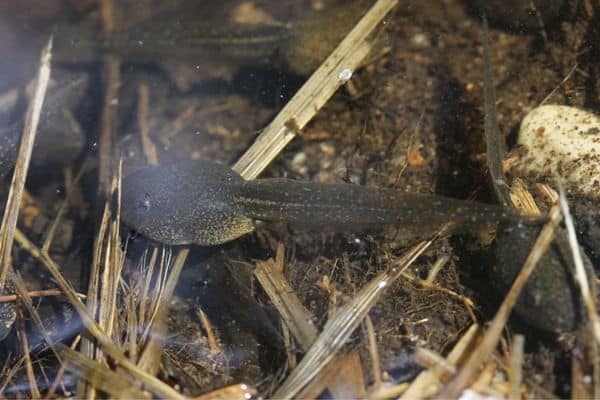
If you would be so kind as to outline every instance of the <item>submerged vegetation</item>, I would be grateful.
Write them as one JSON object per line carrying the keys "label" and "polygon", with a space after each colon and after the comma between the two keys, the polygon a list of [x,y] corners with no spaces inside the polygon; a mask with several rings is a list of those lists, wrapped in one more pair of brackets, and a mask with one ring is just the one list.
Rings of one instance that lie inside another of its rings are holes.
{"label": "submerged vegetation", "polygon": [[[600,52],[597,4],[589,0],[536,2],[418,1],[226,0],[222,2],[139,0],[49,0],[37,9],[33,0],[0,3],[0,69],[0,170],[5,202],[0,235],[0,397],[15,398],[365,398],[453,398],[474,394],[509,398],[600,397],[599,328],[596,306],[598,251],[597,177]],[[547,107],[562,111],[551,123],[532,119]],[[561,147],[565,137],[577,144],[577,156]]]}

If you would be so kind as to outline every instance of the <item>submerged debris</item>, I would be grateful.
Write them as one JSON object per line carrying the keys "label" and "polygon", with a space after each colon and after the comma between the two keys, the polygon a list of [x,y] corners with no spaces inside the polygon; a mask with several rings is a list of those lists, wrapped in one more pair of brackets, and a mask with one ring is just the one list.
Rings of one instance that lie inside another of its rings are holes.
{"label": "submerged debris", "polygon": [[[14,246],[4,248],[14,271],[0,305],[0,353],[0,397],[91,398],[116,397],[195,399],[271,397],[344,398],[429,398],[440,394],[502,398],[594,397],[595,342],[584,336],[592,316],[595,275],[585,255],[600,259],[600,231],[596,201],[572,182],[568,199],[576,225],[567,238],[560,226],[554,241],[544,229],[545,255],[535,243],[539,228],[524,225],[522,215],[544,215],[553,203],[550,173],[528,173],[525,182],[506,171],[515,157],[504,158],[525,112],[547,100],[597,112],[597,7],[590,1],[485,2],[492,26],[506,29],[491,32],[495,71],[485,73],[486,95],[481,99],[481,12],[467,7],[480,1],[320,0],[316,1],[48,0],[39,8],[34,0],[0,2],[0,67],[0,133],[0,177],[10,175],[30,93],[27,88],[40,46],[52,30],[57,45],[50,82],[18,217]],[[193,216],[184,234],[196,234],[207,225],[223,238],[227,232],[209,216],[234,204],[244,216],[236,234],[253,231],[227,244],[172,248],[147,241],[158,230],[169,235],[203,199],[212,213]],[[233,165],[235,188],[221,181],[214,190],[235,194],[207,200],[206,163],[221,170]],[[417,237],[429,239],[427,249],[404,270],[396,268]],[[145,230],[128,218],[135,207],[151,208]],[[584,246],[577,264],[577,285],[570,270],[578,239]],[[395,219],[391,227],[364,232],[358,222],[385,224]],[[447,220],[460,221],[463,228],[439,235]],[[485,189],[486,172],[493,179],[494,193]],[[338,225],[335,233],[320,227],[328,221]],[[490,144],[486,166],[482,131]],[[354,23],[374,4],[370,17]],[[331,51],[354,25],[353,34]],[[579,299],[587,286],[586,310]],[[145,173],[144,186],[131,180]],[[158,191],[165,194],[165,203],[156,203]],[[498,101],[492,95],[493,81],[497,81]],[[318,72],[304,81],[327,55]]]}

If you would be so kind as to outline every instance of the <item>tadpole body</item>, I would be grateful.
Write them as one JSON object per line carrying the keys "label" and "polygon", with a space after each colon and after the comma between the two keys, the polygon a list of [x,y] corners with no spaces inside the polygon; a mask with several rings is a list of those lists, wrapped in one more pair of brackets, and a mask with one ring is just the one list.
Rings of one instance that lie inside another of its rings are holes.
{"label": "tadpole body", "polygon": [[252,231],[254,220],[287,222],[316,227],[329,226],[343,230],[368,227],[376,227],[395,224],[408,226],[437,224],[440,228],[446,223],[451,223],[454,229],[473,229],[505,219],[520,221],[520,215],[497,206],[455,199],[432,194],[410,193],[395,189],[362,186],[344,183],[329,184],[276,178],[247,181],[229,168],[209,161],[180,161],[159,166],[146,167],[126,177],[123,183],[122,216],[127,225],[149,238],[162,243],[178,245],[184,244],[215,245],[227,242]]}

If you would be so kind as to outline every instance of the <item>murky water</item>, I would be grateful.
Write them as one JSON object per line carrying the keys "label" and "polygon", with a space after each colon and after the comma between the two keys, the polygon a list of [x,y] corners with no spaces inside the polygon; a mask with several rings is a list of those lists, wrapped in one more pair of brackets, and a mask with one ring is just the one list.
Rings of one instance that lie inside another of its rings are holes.
{"label": "murky water", "polygon": [[[299,361],[328,319],[381,271],[394,264],[411,245],[437,234],[445,221],[463,224],[445,231],[408,270],[413,279],[399,278],[370,312],[383,380],[390,386],[411,381],[422,367],[413,352],[420,346],[445,355],[473,322],[489,322],[524,262],[544,220],[521,216],[514,207],[502,209],[487,172],[501,172],[507,188],[521,178],[545,216],[552,204],[551,189],[559,189],[555,177],[510,168],[525,158],[518,145],[520,120],[541,103],[573,106],[591,113],[591,128],[581,135],[597,144],[599,132],[592,130],[600,109],[599,6],[589,1],[510,2],[446,1],[400,1],[367,38],[371,51],[306,127],[295,130],[296,121],[286,121],[294,137],[259,177],[384,187],[442,197],[410,197],[409,214],[397,225],[364,229],[364,215],[374,215],[400,196],[378,197],[379,191],[344,190],[344,185],[254,193],[280,180],[246,188],[245,208],[260,202],[263,221],[246,220],[231,228],[240,238],[218,246],[165,247],[118,220],[117,178],[124,177],[123,213],[156,207],[158,191],[164,212],[149,212],[156,240],[174,233],[196,200],[216,215],[230,208],[229,182],[216,183],[207,198],[208,189],[189,186],[202,179],[145,175],[146,190],[126,178],[149,164],[165,165],[183,159],[212,161],[225,168],[234,164],[374,3],[370,1],[302,0],[144,1],[25,0],[0,3],[0,171],[3,199],[7,197],[42,48],[53,37],[50,81],[43,105],[17,226],[27,239],[18,236],[13,248],[11,272],[3,294],[14,295],[21,283],[30,294],[34,313],[22,302],[7,297],[0,306],[1,393],[8,397],[91,395],[85,381],[114,397],[128,387],[127,395],[181,393],[194,396],[234,384],[244,384],[269,397]],[[575,282],[571,250],[562,229],[516,305],[508,330],[526,336],[524,375],[529,396],[570,395],[571,352],[589,345],[583,334],[587,315]],[[598,213],[594,188],[583,193],[563,176],[590,282],[599,258]],[[96,341],[106,338],[130,362],[165,384],[166,388],[143,385],[131,367],[116,370],[112,352],[108,363],[92,348],[89,322],[81,318],[48,266],[53,261],[99,324]],[[357,397],[382,388],[371,363],[373,348],[366,330],[357,329],[344,348],[353,371],[338,379],[352,389],[343,396]],[[298,333],[270,292],[255,276],[256,265],[273,257],[281,245],[285,299],[300,307],[310,340]],[[495,165],[488,162],[484,118],[484,77],[482,4],[490,22],[490,52],[500,153]],[[598,154],[586,143],[576,164],[590,163],[590,171],[598,171]],[[211,215],[202,226],[223,231],[222,220]],[[335,213],[344,218],[343,228],[325,218]],[[73,346],[74,352],[59,350],[47,341]],[[342,396],[333,381],[327,393]],[[485,388],[501,387],[502,376]],[[295,190],[314,191],[313,195],[294,195]],[[354,215],[362,218],[361,226],[349,222]],[[132,186],[144,196],[128,196]],[[448,198],[473,201],[465,206]],[[429,285],[413,281],[429,277]],[[171,200],[177,190],[186,194]]]}

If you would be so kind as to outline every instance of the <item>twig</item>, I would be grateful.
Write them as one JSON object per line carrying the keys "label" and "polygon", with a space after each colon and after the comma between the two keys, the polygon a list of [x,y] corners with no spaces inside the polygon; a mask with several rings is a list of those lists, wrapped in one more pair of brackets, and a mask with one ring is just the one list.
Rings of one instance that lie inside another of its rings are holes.
{"label": "twig", "polygon": [[397,0],[378,0],[339,45],[315,72],[265,129],[252,145],[232,168],[247,179],[252,179],[258,176],[262,171],[312,118],[340,86],[350,79],[353,73],[358,67],[371,49],[371,45],[365,41],[369,35],[393,7],[397,4]]}
{"label": "twig", "polygon": [[22,349],[25,361],[26,372],[29,384],[29,386],[32,398],[36,399],[40,399],[40,393],[36,382],[36,378],[34,373],[30,355],[30,351],[23,319],[23,315],[20,309],[21,308],[17,308],[17,333]]}
{"label": "twig", "polygon": [[21,200],[28,171],[42,108],[51,71],[50,67],[52,43],[51,37],[41,53],[40,62],[33,96],[29,104],[21,142],[3,218],[0,228],[0,293],[2,292],[11,262],[11,255],[14,238],[14,232],[17,222]]}
{"label": "twig", "polygon": [[[48,400],[54,398],[54,394],[56,390],[61,382],[68,365],[68,361],[63,360],[62,364],[57,372],[53,382],[51,384],[47,394],[45,395],[44,400]],[[71,344],[70,349],[74,350],[79,344],[81,339],[81,335],[77,335]]]}
{"label": "twig", "polygon": [[[26,292],[28,296],[33,298],[38,297],[53,297],[64,296],[64,293],[59,289],[48,289],[44,290],[35,290]],[[11,295],[4,295],[0,296],[0,303],[13,302],[19,299],[18,294],[13,294]],[[86,295],[77,292],[77,296],[85,300]]]}
{"label": "twig", "polygon": [[101,285],[100,300],[98,312],[98,321],[100,326],[107,336],[112,337],[114,331],[119,329],[114,326],[116,321],[117,309],[117,299],[122,267],[124,262],[124,256],[120,247],[121,241],[119,236],[121,180],[122,165],[119,162],[118,172],[111,182],[110,193],[117,193],[116,200],[116,210],[110,209],[110,213],[116,216],[110,223],[106,243],[103,249],[104,255],[104,263],[101,276]]}
{"label": "twig", "polygon": [[377,388],[381,385],[382,381],[381,372],[381,366],[379,354],[377,346],[377,340],[374,326],[370,317],[367,315],[365,319],[365,324],[367,332],[368,341],[369,349],[369,353],[371,358],[372,368],[372,372],[374,379],[374,387]]}
{"label": "twig", "polygon": [[[439,390],[440,384],[440,379],[446,368],[441,365],[436,365],[419,374],[413,381],[403,395],[402,398],[408,400],[418,398],[422,399],[427,398],[434,394]],[[448,365],[456,366],[463,357],[468,354],[478,336],[479,328],[478,324],[473,324],[462,336],[458,342],[450,352],[445,360]]]}
{"label": "twig", "polygon": [[0,386],[0,396],[3,396],[2,395],[19,370],[20,370],[22,365],[24,361],[24,357],[20,357],[14,365],[6,372],[3,369],[3,376],[4,380]]}
{"label": "twig", "polygon": [[292,398],[324,369],[346,342],[352,333],[361,322],[367,313],[381,297],[386,290],[417,257],[429,247],[432,241],[418,243],[406,252],[397,264],[393,265],[366,284],[357,294],[352,301],[344,306],[328,321],[323,330],[304,357],[273,396],[275,398],[287,399]]}
{"label": "twig", "polygon": [[558,89],[562,87],[571,77],[573,73],[577,70],[578,65],[579,64],[575,63],[572,68],[571,68],[563,79],[539,104],[540,106],[545,104],[554,94]]}
{"label": "twig", "polygon": [[310,312],[306,310],[288,282],[285,278],[283,274],[284,252],[283,245],[279,245],[276,255],[276,259],[257,263],[254,274],[264,289],[283,320],[300,346],[304,351],[308,350],[318,336],[318,331],[313,323],[309,322],[314,319]]}
{"label": "twig", "polygon": [[150,394],[144,392],[128,381],[121,375],[90,359],[62,344],[56,344],[62,356],[68,361],[67,368],[78,374],[93,385],[96,388],[110,395],[115,398],[146,399],[150,398]]}
{"label": "twig", "polygon": [[[308,351],[318,336],[318,330],[312,322],[315,318],[302,304],[284,275],[284,248],[281,243],[277,249],[275,260],[271,259],[258,263],[254,273],[260,283],[279,313],[284,323],[283,325],[286,329],[284,333],[289,330],[304,352]],[[348,375],[336,374],[336,378],[326,379],[326,385],[333,397],[338,398],[348,397]],[[332,362],[332,367],[339,364],[344,365],[356,363],[346,369],[353,369],[356,376],[363,373],[358,357],[340,357]],[[311,393],[317,390],[317,396],[323,389],[322,382],[313,382],[310,388],[305,388],[310,392],[302,392],[302,397],[311,397]],[[295,364],[295,358],[288,353],[289,364]],[[293,355],[294,351],[287,351]],[[285,348],[290,350],[290,345]],[[364,386],[361,390],[364,392]]]}
{"label": "twig", "polygon": [[203,309],[198,309],[197,312],[199,318],[206,333],[210,350],[215,353],[219,352],[220,347],[209,319],[206,315],[202,310]]}
{"label": "twig", "polygon": [[521,400],[522,368],[525,337],[522,335],[518,334],[515,335],[511,346],[509,375],[510,385],[510,399],[515,400]]}
{"label": "twig", "polygon": [[440,370],[435,374],[442,379],[444,375],[454,375],[456,372],[456,366],[452,363],[448,362],[445,358],[436,352],[425,348],[417,347],[414,352],[413,357],[416,362],[420,365],[425,368],[430,369],[434,367]]}
{"label": "twig", "polygon": [[596,306],[593,296],[590,289],[590,282],[587,275],[586,269],[584,265],[576,235],[572,217],[569,208],[564,189],[560,187],[559,197],[561,209],[564,216],[564,220],[570,246],[575,267],[575,276],[580,287],[590,320],[593,334],[597,342],[600,343],[600,325],[598,321]]}
{"label": "twig", "polygon": [[[118,104],[118,98],[120,83],[120,61],[114,54],[108,54],[104,56],[103,65],[103,69],[105,84],[105,90],[100,125],[99,148],[99,193],[102,197],[106,198],[110,192],[110,187],[113,175],[113,154],[116,132]],[[110,39],[115,29],[115,8],[112,0],[103,0],[99,2],[102,20],[102,26],[105,38]]]}
{"label": "twig", "polygon": [[149,135],[150,128],[148,123],[149,111],[149,88],[147,84],[140,84],[138,88],[138,124],[140,131],[141,140],[143,151],[146,157],[148,164],[153,165],[158,165],[158,158],[156,148]]}
{"label": "twig", "polygon": [[448,383],[438,395],[437,398],[441,399],[458,397],[464,388],[468,385],[480,366],[492,352],[496,346],[506,323],[515,304],[523,288],[529,277],[534,270],[538,262],[552,242],[555,231],[560,221],[560,212],[558,207],[554,206],[550,211],[550,219],[542,229],[535,243],[524,264],[491,323],[482,341],[469,358],[459,372],[457,376]]}
{"label": "twig", "polygon": [[591,330],[595,340],[590,344],[591,348],[594,379],[594,397],[600,398],[600,369],[598,353],[598,347],[600,343],[600,328],[595,301],[595,296],[592,292],[592,288],[593,282],[588,279],[586,268],[585,268],[577,239],[573,221],[564,190],[561,186],[559,193],[559,200],[564,219],[568,240],[572,255],[575,268],[575,277],[581,291],[583,300],[587,309]]}

